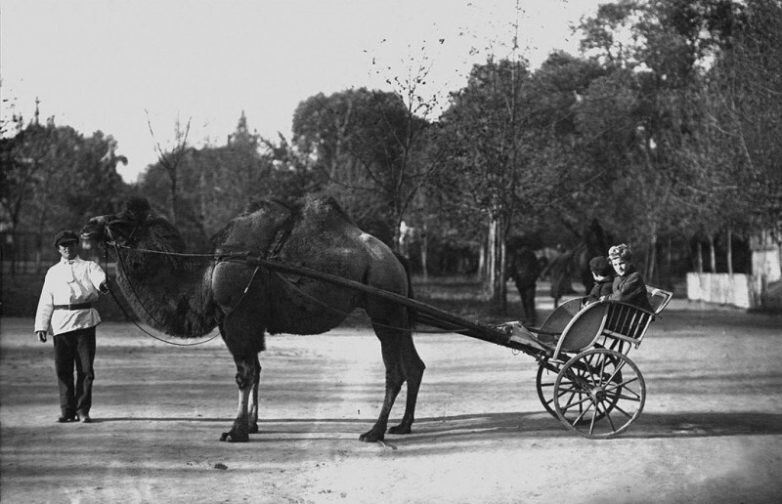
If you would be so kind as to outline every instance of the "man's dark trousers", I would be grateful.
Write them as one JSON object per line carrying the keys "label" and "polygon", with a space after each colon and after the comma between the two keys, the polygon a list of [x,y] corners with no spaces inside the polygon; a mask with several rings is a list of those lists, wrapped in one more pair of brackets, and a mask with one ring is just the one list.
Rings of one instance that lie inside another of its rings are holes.
{"label": "man's dark trousers", "polygon": [[[96,348],[95,327],[92,327],[54,335],[55,367],[58,380],[61,412],[63,416],[69,418],[77,414],[81,416],[88,416],[91,407],[92,393],[92,387],[94,379],[94,371],[93,366]],[[76,379],[74,387],[74,363],[76,370]]]}

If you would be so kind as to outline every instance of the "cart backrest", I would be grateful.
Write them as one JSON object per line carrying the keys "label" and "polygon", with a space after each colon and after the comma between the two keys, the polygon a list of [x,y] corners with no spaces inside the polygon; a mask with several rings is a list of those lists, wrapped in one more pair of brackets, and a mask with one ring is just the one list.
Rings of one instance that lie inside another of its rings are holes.
{"label": "cart backrest", "polygon": [[610,304],[601,302],[588,305],[582,309],[570,320],[558,341],[556,355],[561,351],[571,352],[578,351],[591,346],[603,332],[606,322]]}
{"label": "cart backrest", "polygon": [[609,302],[606,324],[604,330],[606,336],[632,341],[636,345],[640,342],[654,316],[654,314],[633,305],[620,302]]}
{"label": "cart backrest", "polygon": [[[603,335],[610,339],[629,342],[637,347],[643,339],[650,323],[662,312],[672,299],[672,293],[652,286],[647,286],[647,294],[653,313],[625,303],[617,302],[610,302],[607,317]],[[612,347],[615,345],[606,345]]]}
{"label": "cart backrest", "polygon": [[577,313],[581,310],[582,306],[583,298],[575,298],[561,304],[549,315],[539,329],[542,333],[561,334]]}

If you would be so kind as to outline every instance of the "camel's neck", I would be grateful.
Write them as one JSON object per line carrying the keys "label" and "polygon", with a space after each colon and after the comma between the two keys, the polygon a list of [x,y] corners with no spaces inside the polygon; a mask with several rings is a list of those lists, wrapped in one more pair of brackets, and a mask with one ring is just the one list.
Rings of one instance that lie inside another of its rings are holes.
{"label": "camel's neck", "polygon": [[212,263],[207,259],[194,259],[145,253],[136,251],[121,251],[117,263],[117,282],[134,311],[142,320],[156,329],[171,335],[185,338],[202,336],[213,330],[216,325],[213,308],[211,292],[211,277]]}

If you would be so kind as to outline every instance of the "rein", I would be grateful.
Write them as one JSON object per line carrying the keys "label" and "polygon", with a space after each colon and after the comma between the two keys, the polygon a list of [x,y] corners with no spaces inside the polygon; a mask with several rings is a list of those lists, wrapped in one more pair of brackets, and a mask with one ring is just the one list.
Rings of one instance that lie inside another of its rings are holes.
{"label": "rein", "polygon": [[[241,296],[226,317],[234,311],[242,301],[249,290],[261,266],[259,262],[253,261],[254,257],[251,253],[246,251],[223,254],[187,253],[170,252],[148,249],[135,248],[110,242],[114,248],[126,279],[127,279],[126,269],[119,253],[120,248],[144,253],[187,258],[202,258],[217,261],[245,262],[249,266],[255,266],[250,279]],[[301,290],[279,271],[275,271],[270,267],[270,272],[277,276],[282,282],[302,296],[319,305],[325,309],[346,318],[350,313],[339,310],[328,304]],[[408,328],[373,322],[373,326],[382,327],[388,329],[430,334],[448,334],[467,329],[457,327],[446,330],[425,330]],[[152,318],[145,306],[141,302],[132,285],[128,279],[131,290],[149,317]],[[168,343],[179,346],[193,346],[211,341],[216,335],[203,342],[188,344]],[[136,324],[141,330],[157,340],[168,342],[151,334]]]}
{"label": "rein", "polygon": [[[114,301],[123,313],[128,321],[134,324],[141,332],[154,339],[173,346],[184,347],[189,347],[204,344],[216,338],[219,332],[206,339],[192,343],[177,343],[157,336],[144,328],[135,320],[130,316],[125,308],[119,300],[113,290],[109,287],[109,291]],[[124,261],[118,249],[123,248],[132,249],[128,247],[118,245],[116,242],[112,242],[118,262],[134,297],[138,303],[143,309],[149,319],[154,320],[149,311],[141,300],[132,284],[128,278]],[[108,267],[108,250],[106,250],[105,260]]]}

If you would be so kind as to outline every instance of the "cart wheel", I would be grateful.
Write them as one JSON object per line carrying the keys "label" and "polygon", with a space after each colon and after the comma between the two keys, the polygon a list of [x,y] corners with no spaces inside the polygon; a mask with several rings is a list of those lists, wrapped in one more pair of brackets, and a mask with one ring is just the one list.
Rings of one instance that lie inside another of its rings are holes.
{"label": "cart wheel", "polygon": [[645,384],[640,370],[628,357],[618,352],[603,348],[596,348],[581,353],[569,360],[562,368],[557,376],[554,388],[554,408],[560,421],[569,428],[587,437],[609,437],[621,433],[641,414],[645,401]]}
{"label": "cart wheel", "polygon": [[[554,418],[559,419],[554,403],[556,381],[562,365],[557,365],[554,370],[542,363],[538,368],[536,379],[536,387],[539,399],[544,407]],[[568,394],[568,388],[563,386],[559,389],[562,394]],[[602,411],[596,416],[596,420],[600,419],[606,414]],[[608,412],[612,409],[616,402],[614,401],[608,405]],[[621,369],[617,377],[621,380]],[[581,418],[580,422],[587,421]]]}
{"label": "cart wheel", "polygon": [[536,379],[536,387],[539,399],[544,407],[553,417],[558,418],[554,405],[554,390],[558,373],[555,371],[548,369],[545,365],[541,364],[538,368]]}

